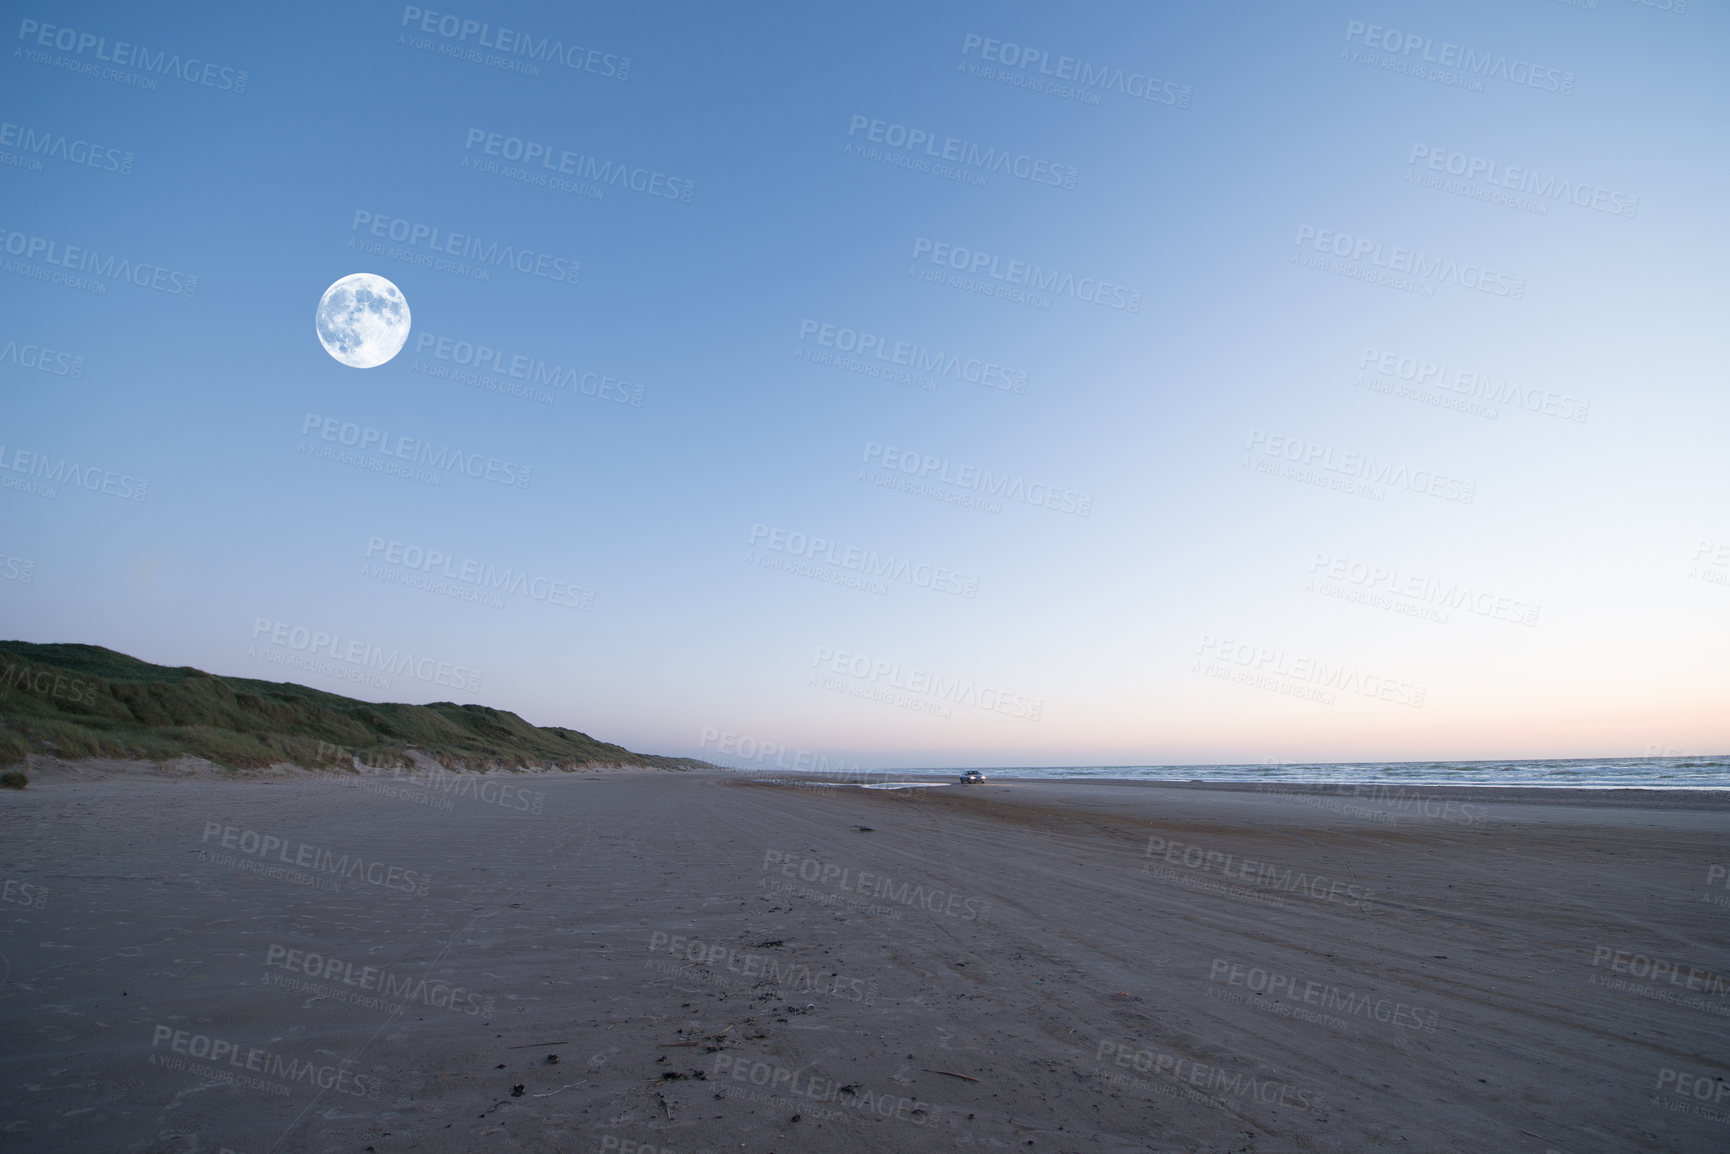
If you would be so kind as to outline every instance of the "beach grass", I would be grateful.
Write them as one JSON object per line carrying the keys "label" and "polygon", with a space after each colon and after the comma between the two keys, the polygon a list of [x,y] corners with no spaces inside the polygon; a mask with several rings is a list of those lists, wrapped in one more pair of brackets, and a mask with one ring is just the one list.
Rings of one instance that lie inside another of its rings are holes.
{"label": "beach grass", "polygon": [[513,713],[480,705],[436,702],[423,705],[366,702],[295,684],[214,675],[195,668],[158,666],[100,646],[0,641],[0,765],[16,765],[37,754],[66,759],[129,758],[162,761],[194,756],[234,770],[289,763],[307,768],[353,767],[355,757],[372,768],[410,764],[409,750],[420,751],[453,769],[526,768],[576,769],[601,765],[636,765],[669,769],[710,768],[700,760],[642,755],[571,729],[535,726]]}

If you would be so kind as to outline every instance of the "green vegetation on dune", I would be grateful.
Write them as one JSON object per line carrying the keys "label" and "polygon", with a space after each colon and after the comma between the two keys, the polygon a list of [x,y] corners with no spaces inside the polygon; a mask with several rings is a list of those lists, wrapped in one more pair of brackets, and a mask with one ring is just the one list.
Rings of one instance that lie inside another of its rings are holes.
{"label": "green vegetation on dune", "polygon": [[352,756],[371,766],[407,765],[409,748],[429,755],[450,768],[573,768],[619,764],[681,769],[710,767],[698,760],[641,755],[573,730],[535,727],[513,713],[478,705],[369,703],[293,684],[212,675],[193,668],[157,666],[99,646],[0,641],[0,764],[16,764],[32,753],[71,759],[103,757],[163,760],[192,755],[230,768],[254,768],[285,762],[311,768],[352,765]]}

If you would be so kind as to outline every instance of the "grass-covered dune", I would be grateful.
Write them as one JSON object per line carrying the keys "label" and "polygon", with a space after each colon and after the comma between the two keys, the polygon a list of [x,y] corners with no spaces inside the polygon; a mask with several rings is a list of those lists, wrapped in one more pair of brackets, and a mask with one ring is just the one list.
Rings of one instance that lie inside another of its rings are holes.
{"label": "grass-covered dune", "polygon": [[675,769],[712,768],[699,760],[638,754],[571,729],[535,727],[513,713],[478,705],[369,703],[294,684],[212,675],[194,668],[158,666],[99,646],[0,641],[0,765],[14,765],[34,753],[66,759],[105,758],[164,760],[190,755],[230,768],[256,768],[285,762],[309,768],[352,765],[354,755],[373,767],[407,764],[411,747],[452,768],[579,768],[598,765],[635,765]]}

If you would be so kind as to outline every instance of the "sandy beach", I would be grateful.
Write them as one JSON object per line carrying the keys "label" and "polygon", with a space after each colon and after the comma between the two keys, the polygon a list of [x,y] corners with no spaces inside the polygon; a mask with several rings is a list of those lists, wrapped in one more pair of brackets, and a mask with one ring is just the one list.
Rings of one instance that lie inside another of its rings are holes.
{"label": "sandy beach", "polygon": [[1467,1154],[1730,1150],[1730,798],[1635,791],[1427,790],[1397,795],[1113,783],[1008,782],[902,791],[752,783],[738,775],[658,772],[420,778],[285,774],[224,781],[193,773],[50,772],[1,797],[0,1125],[11,1149],[123,1152],[666,1151],[1398,1151]]}

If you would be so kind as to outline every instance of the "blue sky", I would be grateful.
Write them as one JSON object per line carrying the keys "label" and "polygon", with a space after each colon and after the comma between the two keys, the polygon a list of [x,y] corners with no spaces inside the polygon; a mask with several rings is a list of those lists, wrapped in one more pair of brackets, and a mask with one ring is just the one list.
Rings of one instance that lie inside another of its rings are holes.
{"label": "blue sky", "polygon": [[[1146,6],[778,9],[298,6],[290,13],[81,4],[13,8],[0,93],[0,246],[3,525],[0,603],[8,637],[98,643],[148,659],[392,700],[475,700],[649,750],[734,758],[740,742],[889,766],[1620,755],[1723,750],[1730,564],[1726,293],[1724,12],[1613,1],[1522,3]],[[410,302],[414,331],[388,365],[353,370],[323,352],[311,322],[324,288],[354,271],[389,277]],[[380,447],[445,463],[435,483],[385,472]],[[471,255],[463,269],[434,268],[433,237]],[[508,252],[527,272],[472,257]]]}

